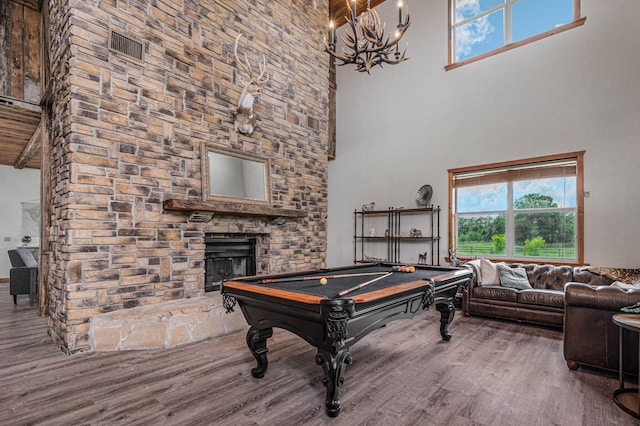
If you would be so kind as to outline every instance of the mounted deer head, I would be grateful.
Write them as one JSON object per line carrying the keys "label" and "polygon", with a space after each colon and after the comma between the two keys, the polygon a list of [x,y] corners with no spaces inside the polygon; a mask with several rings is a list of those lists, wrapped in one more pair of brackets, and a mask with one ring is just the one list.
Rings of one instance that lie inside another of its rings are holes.
{"label": "mounted deer head", "polygon": [[266,58],[263,54],[263,61],[259,66],[260,74],[254,78],[251,66],[245,53],[243,62],[238,56],[238,42],[242,35],[240,34],[236,37],[234,49],[234,55],[236,60],[237,66],[248,74],[249,80],[244,86],[238,102],[237,108],[232,111],[234,118],[234,124],[235,130],[241,133],[249,135],[253,132],[257,124],[258,117],[254,114],[254,105],[255,97],[260,94],[262,85],[268,81],[269,76],[266,72]]}

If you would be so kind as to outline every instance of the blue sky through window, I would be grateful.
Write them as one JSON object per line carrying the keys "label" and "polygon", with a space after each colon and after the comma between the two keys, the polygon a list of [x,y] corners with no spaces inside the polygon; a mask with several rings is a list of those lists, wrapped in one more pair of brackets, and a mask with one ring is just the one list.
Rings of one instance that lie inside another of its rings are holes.
{"label": "blue sky through window", "polygon": [[531,36],[535,35],[564,24],[572,22],[573,18],[573,0],[520,0],[513,4],[512,16],[513,28],[512,41],[515,42]]}
{"label": "blue sky through window", "polygon": [[499,7],[496,11],[481,16],[455,28],[455,61],[461,61],[498,48],[509,42],[515,42],[571,22],[573,18],[573,0],[519,0],[512,2],[512,32],[510,41],[504,33],[505,8],[505,0],[455,0],[455,24],[476,16],[494,8]]}
{"label": "blue sky through window", "polygon": [[[499,211],[507,209],[507,183],[500,183],[456,188],[456,209],[458,213]],[[558,208],[576,208],[576,180],[575,176],[566,177],[513,181],[513,200],[515,201],[527,194],[538,194],[552,197]]]}
{"label": "blue sky through window", "polygon": [[463,25],[456,28],[456,60],[459,61],[472,57],[484,52],[499,48],[504,45],[504,11],[501,9],[473,20]]}
{"label": "blue sky through window", "polygon": [[507,183],[480,185],[468,187],[456,188],[456,209],[458,213],[498,211],[505,211],[507,208]]}
{"label": "blue sky through window", "polygon": [[576,180],[575,176],[563,178],[552,178],[531,180],[515,181],[513,184],[513,199],[515,201],[527,194],[538,194],[546,196],[551,196],[559,208],[563,208],[567,207],[572,208],[576,208]]}

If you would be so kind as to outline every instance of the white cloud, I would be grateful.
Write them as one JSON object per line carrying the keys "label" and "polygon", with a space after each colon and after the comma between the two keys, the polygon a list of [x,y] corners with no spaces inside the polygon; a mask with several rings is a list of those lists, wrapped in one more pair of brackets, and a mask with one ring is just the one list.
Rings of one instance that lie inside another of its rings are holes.
{"label": "white cloud", "polygon": [[457,209],[460,212],[489,211],[506,210],[507,206],[507,191],[506,184],[489,184],[470,187],[463,187],[458,190]]}
{"label": "white cloud", "polygon": [[514,183],[514,198],[516,199],[526,194],[540,194],[552,197],[559,207],[576,207],[576,201],[575,197],[576,189],[576,181],[575,177],[569,177],[565,178],[559,178],[539,179],[524,181],[518,181]]}
{"label": "white cloud", "polygon": [[[456,61],[460,60],[464,56],[469,56],[475,44],[483,42],[495,29],[489,22],[488,14],[456,28]],[[456,22],[476,15],[480,10],[480,0],[459,0],[456,6]]]}

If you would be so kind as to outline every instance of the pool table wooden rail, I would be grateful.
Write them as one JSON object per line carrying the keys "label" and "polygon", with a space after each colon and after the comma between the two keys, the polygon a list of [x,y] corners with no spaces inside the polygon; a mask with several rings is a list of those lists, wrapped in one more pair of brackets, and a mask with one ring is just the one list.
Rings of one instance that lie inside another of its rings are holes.
{"label": "pool table wooden rail", "polygon": [[[222,285],[226,288],[253,293],[310,304],[320,304],[321,301],[329,298],[325,296],[320,296],[282,289],[272,288],[268,284],[252,283],[248,281],[259,281],[271,279],[274,276],[255,276],[238,278],[227,281]],[[448,283],[446,287],[449,288],[460,283],[467,280],[468,272],[464,270],[459,270],[432,277],[429,279],[422,279],[383,289],[352,295],[344,295],[350,298],[356,303],[367,303],[413,290],[424,286],[426,281],[431,281],[434,283],[436,292],[439,292],[439,283],[445,280],[456,279],[455,283]],[[323,270],[308,272],[287,274],[281,276],[289,278],[302,277],[309,274],[317,275],[323,273]],[[401,274],[403,272],[394,272]]]}

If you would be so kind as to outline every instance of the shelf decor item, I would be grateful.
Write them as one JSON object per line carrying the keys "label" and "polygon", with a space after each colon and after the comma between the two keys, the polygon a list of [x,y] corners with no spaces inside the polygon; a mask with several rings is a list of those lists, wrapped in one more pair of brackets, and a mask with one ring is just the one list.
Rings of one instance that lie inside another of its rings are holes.
{"label": "shelf decor item", "polygon": [[427,184],[420,187],[417,193],[416,198],[416,203],[419,208],[425,208],[429,207],[433,191],[432,187]]}
{"label": "shelf decor item", "polygon": [[368,204],[363,204],[361,210],[364,211],[374,211],[375,207],[375,202],[372,202]]}
{"label": "shelf decor item", "polygon": [[238,56],[238,43],[243,34],[241,33],[235,38],[234,53],[237,66],[248,74],[249,80],[245,83],[236,108],[232,113],[234,120],[234,127],[236,131],[246,135],[252,134],[257,125],[258,118],[254,112],[254,104],[255,98],[262,92],[262,87],[269,79],[269,75],[266,71],[266,58],[263,54],[263,59],[259,67],[260,74],[256,77],[254,77],[252,68],[245,53],[243,62]]}

